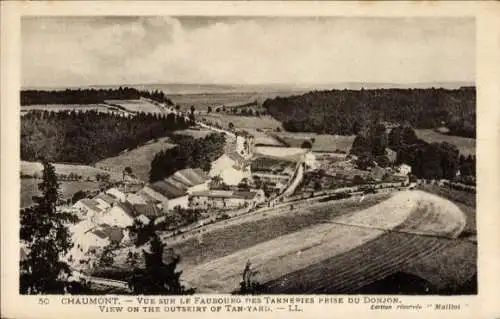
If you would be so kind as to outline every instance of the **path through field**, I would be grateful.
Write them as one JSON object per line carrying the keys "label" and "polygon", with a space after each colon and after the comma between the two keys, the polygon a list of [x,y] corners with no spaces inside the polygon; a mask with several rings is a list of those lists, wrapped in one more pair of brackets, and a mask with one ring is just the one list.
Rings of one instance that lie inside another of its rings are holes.
{"label": "path through field", "polygon": [[[238,287],[244,265],[250,260],[254,269],[258,271],[256,279],[262,283],[268,283],[272,292],[349,292],[392,274],[397,270],[412,266],[415,273],[419,268],[416,264],[464,243],[456,239],[465,226],[465,217],[454,204],[437,196],[418,191],[402,192],[379,204],[361,211],[346,214],[327,219],[321,224],[309,227],[253,246],[205,263],[184,269],[183,278],[187,284],[197,288],[197,292],[230,292]],[[467,250],[475,245],[467,240]],[[468,256],[475,256],[473,250]]]}

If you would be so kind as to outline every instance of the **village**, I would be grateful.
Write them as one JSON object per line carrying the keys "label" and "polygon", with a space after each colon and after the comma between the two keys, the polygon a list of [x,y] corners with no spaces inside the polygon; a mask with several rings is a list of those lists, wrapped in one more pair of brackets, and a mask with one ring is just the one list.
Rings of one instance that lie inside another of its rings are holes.
{"label": "village", "polygon": [[346,151],[314,151],[309,148],[283,146],[271,141],[272,137],[264,133],[238,129],[221,129],[202,123],[197,123],[200,127],[226,134],[226,144],[223,155],[211,163],[211,171],[204,171],[200,168],[185,168],[160,181],[145,183],[136,179],[133,175],[124,173],[123,182],[102,191],[95,196],[81,199],[74,204],[58,207],[62,211],[72,212],[78,216],[79,223],[69,225],[74,244],[66,259],[76,271],[88,271],[100,266],[105,251],[130,248],[130,252],[138,252],[133,246],[134,240],[131,230],[135,225],[153,225],[166,241],[183,238],[183,233],[231,218],[289,203],[293,203],[331,195],[329,199],[340,199],[355,195],[369,195],[377,192],[392,191],[410,187],[411,166],[404,164],[396,165],[394,156],[387,150],[392,165],[383,168],[374,163],[360,169],[356,163],[357,157]]}

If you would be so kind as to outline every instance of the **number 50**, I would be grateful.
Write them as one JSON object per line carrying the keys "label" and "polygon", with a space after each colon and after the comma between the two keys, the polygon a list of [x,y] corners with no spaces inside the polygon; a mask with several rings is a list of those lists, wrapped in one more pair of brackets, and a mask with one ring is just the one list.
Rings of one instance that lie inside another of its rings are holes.
{"label": "number 50", "polygon": [[38,304],[43,305],[48,305],[49,303],[49,298],[39,298],[38,300]]}

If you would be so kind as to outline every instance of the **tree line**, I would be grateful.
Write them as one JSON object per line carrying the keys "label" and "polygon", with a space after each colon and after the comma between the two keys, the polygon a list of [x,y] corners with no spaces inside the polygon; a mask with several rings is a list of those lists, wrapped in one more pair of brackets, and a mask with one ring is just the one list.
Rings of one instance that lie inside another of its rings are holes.
{"label": "tree line", "polygon": [[396,157],[395,164],[400,164],[404,163],[412,166],[412,174],[418,178],[431,179],[442,179],[457,180],[457,171],[460,171],[461,179],[466,180],[470,179],[475,180],[476,168],[476,160],[475,156],[470,156],[466,157],[460,153],[456,146],[447,142],[435,143],[428,143],[418,138],[413,128],[409,125],[402,125],[395,127],[387,134],[384,124],[376,124],[359,132],[354,141],[352,146],[351,153],[358,156],[358,166],[364,168],[370,165],[374,161],[380,166],[384,167],[391,165],[387,155],[387,148],[396,151]]}
{"label": "tree line", "polygon": [[407,123],[418,129],[435,128],[445,125],[450,129],[450,134],[468,137],[475,137],[476,126],[475,117],[476,92],[474,87],[464,87],[455,90],[439,89],[391,89],[314,91],[301,95],[268,99],[262,105],[274,117],[283,124],[285,130],[295,132],[313,132],[346,135],[357,134],[359,127],[375,121],[376,122],[385,121],[399,123]]}
{"label": "tree line", "polygon": [[152,139],[167,135],[173,131],[187,128],[190,124],[181,116],[177,116],[173,114],[164,115],[139,113],[133,117],[124,117],[117,115],[93,111],[83,112],[60,112],[32,111],[21,118],[21,159],[28,161],[38,161],[44,159],[54,162],[63,162],[83,164],[92,164],[102,159],[117,155],[124,150],[137,147]]}
{"label": "tree line", "polygon": [[205,171],[209,171],[211,167],[211,162],[218,158],[224,153],[225,137],[224,133],[213,133],[203,138],[197,139],[184,137],[176,141],[178,144],[174,147],[160,152],[156,154],[151,163],[150,176],[150,182],[161,180],[173,174],[177,171],[186,168],[200,168]]}
{"label": "tree line", "polygon": [[142,90],[138,90],[134,88],[124,87],[126,88],[120,87],[117,89],[96,89],[92,88],[86,89],[77,89],[55,90],[48,91],[46,90],[21,90],[20,97],[21,105],[49,104],[95,104],[104,103],[105,100],[117,100],[140,99],[141,97],[148,98],[157,102],[164,103],[168,105],[173,105],[173,102],[166,96],[164,92],[156,90],[152,91]]}

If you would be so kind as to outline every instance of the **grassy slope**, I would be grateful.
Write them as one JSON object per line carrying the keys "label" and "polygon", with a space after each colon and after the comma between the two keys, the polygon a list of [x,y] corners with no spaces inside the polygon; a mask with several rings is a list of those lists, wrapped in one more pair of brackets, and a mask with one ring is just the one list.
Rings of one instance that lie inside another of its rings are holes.
{"label": "grassy slope", "polygon": [[464,234],[475,235],[477,231],[476,220],[476,198],[475,194],[464,192],[457,190],[441,187],[434,185],[420,185],[419,188],[427,192],[432,193],[445,198],[449,200],[459,207],[462,212],[466,215],[467,220],[466,225],[464,230]]}
{"label": "grassy slope", "polygon": [[[81,181],[71,181],[67,182],[63,181],[60,184],[60,193],[63,198],[72,198],[73,194],[80,190],[92,190],[98,188],[98,183],[93,182]],[[33,203],[32,197],[36,195],[40,195],[38,187],[39,180],[31,179],[21,179],[21,207],[26,207],[32,205]]]}
{"label": "grassy slope", "polygon": [[462,154],[466,156],[471,155],[476,155],[476,140],[473,138],[469,138],[449,135],[438,133],[431,129],[417,129],[416,133],[419,138],[429,143],[436,142],[448,142],[452,144],[456,145],[460,152]]}
{"label": "grassy slope", "polygon": [[[70,173],[74,173],[82,176],[83,179],[87,179],[89,177],[93,179],[95,178],[96,174],[110,174],[111,180],[121,180],[121,173],[110,172],[90,166],[86,165],[69,164],[53,163],[57,174],[62,174],[69,175]],[[36,172],[37,173],[41,174],[43,167],[41,163],[35,162],[21,161],[21,173],[33,176]]]}
{"label": "grassy slope", "polygon": [[229,123],[233,123],[236,128],[246,129],[244,128],[253,129],[269,129],[274,130],[278,127],[282,128],[281,127],[281,123],[276,120],[270,116],[262,116],[258,117],[252,116],[243,116],[237,115],[219,114],[214,113],[207,115],[199,115],[210,122],[218,123],[222,127],[227,128]]}
{"label": "grassy slope", "polygon": [[104,167],[108,168],[112,171],[121,172],[128,166],[132,168],[133,173],[140,179],[144,181],[149,181],[149,174],[151,163],[156,153],[166,149],[174,147],[175,144],[171,144],[168,137],[160,138],[155,142],[151,141],[147,144],[131,150],[123,152],[117,156],[104,159],[96,163],[96,167]]}
{"label": "grassy slope", "polygon": [[[430,280],[435,286],[442,288],[459,285],[476,271],[474,264],[477,252],[474,244],[464,240],[455,240],[410,234],[390,233],[384,235],[384,229],[393,227],[401,222],[400,217],[406,216],[405,208],[399,207],[398,202],[406,199],[404,193],[400,193],[400,198],[395,197],[383,204],[355,214],[350,217],[346,210],[336,213],[330,209],[316,211],[333,213],[320,219],[309,216],[305,219],[317,221],[296,229],[293,233],[279,233],[290,224],[290,220],[275,229],[267,229],[262,220],[259,225],[241,225],[241,229],[219,236],[219,240],[225,237],[216,247],[204,247],[205,235],[202,242],[194,243],[204,248],[195,255],[196,263],[201,265],[191,269],[187,268],[185,278],[192,284],[208,291],[228,292],[238,281],[241,269],[249,257],[260,274],[260,279],[263,283],[269,280],[273,292],[354,292],[365,285],[399,271],[412,273]],[[252,239],[252,244],[245,248],[240,245],[241,236],[248,229],[262,229],[265,233],[253,232],[260,240]],[[446,267],[458,267],[462,265],[467,265],[456,277],[444,274]],[[315,225],[333,217],[341,224],[317,226]],[[426,225],[436,220],[433,216],[421,216],[422,221],[417,225]],[[225,256],[215,257],[213,252],[219,250],[224,251]],[[318,239],[316,234],[326,231],[320,227],[331,229]],[[457,249],[466,254],[455,255]],[[345,273],[345,276],[333,275],[337,273]],[[439,205],[433,213],[439,213]],[[190,255],[180,251],[181,256]],[[230,249],[234,251],[231,255],[227,255]],[[280,236],[265,236],[270,233]],[[396,215],[394,211],[403,209]],[[332,257],[324,256],[327,252]],[[350,225],[366,225],[361,227]],[[281,274],[288,274],[280,278]]]}
{"label": "grassy slope", "polygon": [[[124,152],[114,157],[104,159],[96,163],[96,167],[106,167],[113,171],[121,174],[124,168],[128,166],[132,169],[133,173],[140,179],[144,181],[149,181],[149,173],[151,166],[151,162],[156,154],[159,152],[175,146],[175,144],[171,143],[168,137],[158,138],[158,141],[150,141],[146,144],[137,148]],[[195,138],[202,138],[211,133],[211,131],[190,129],[174,132],[177,134],[189,135]]]}

